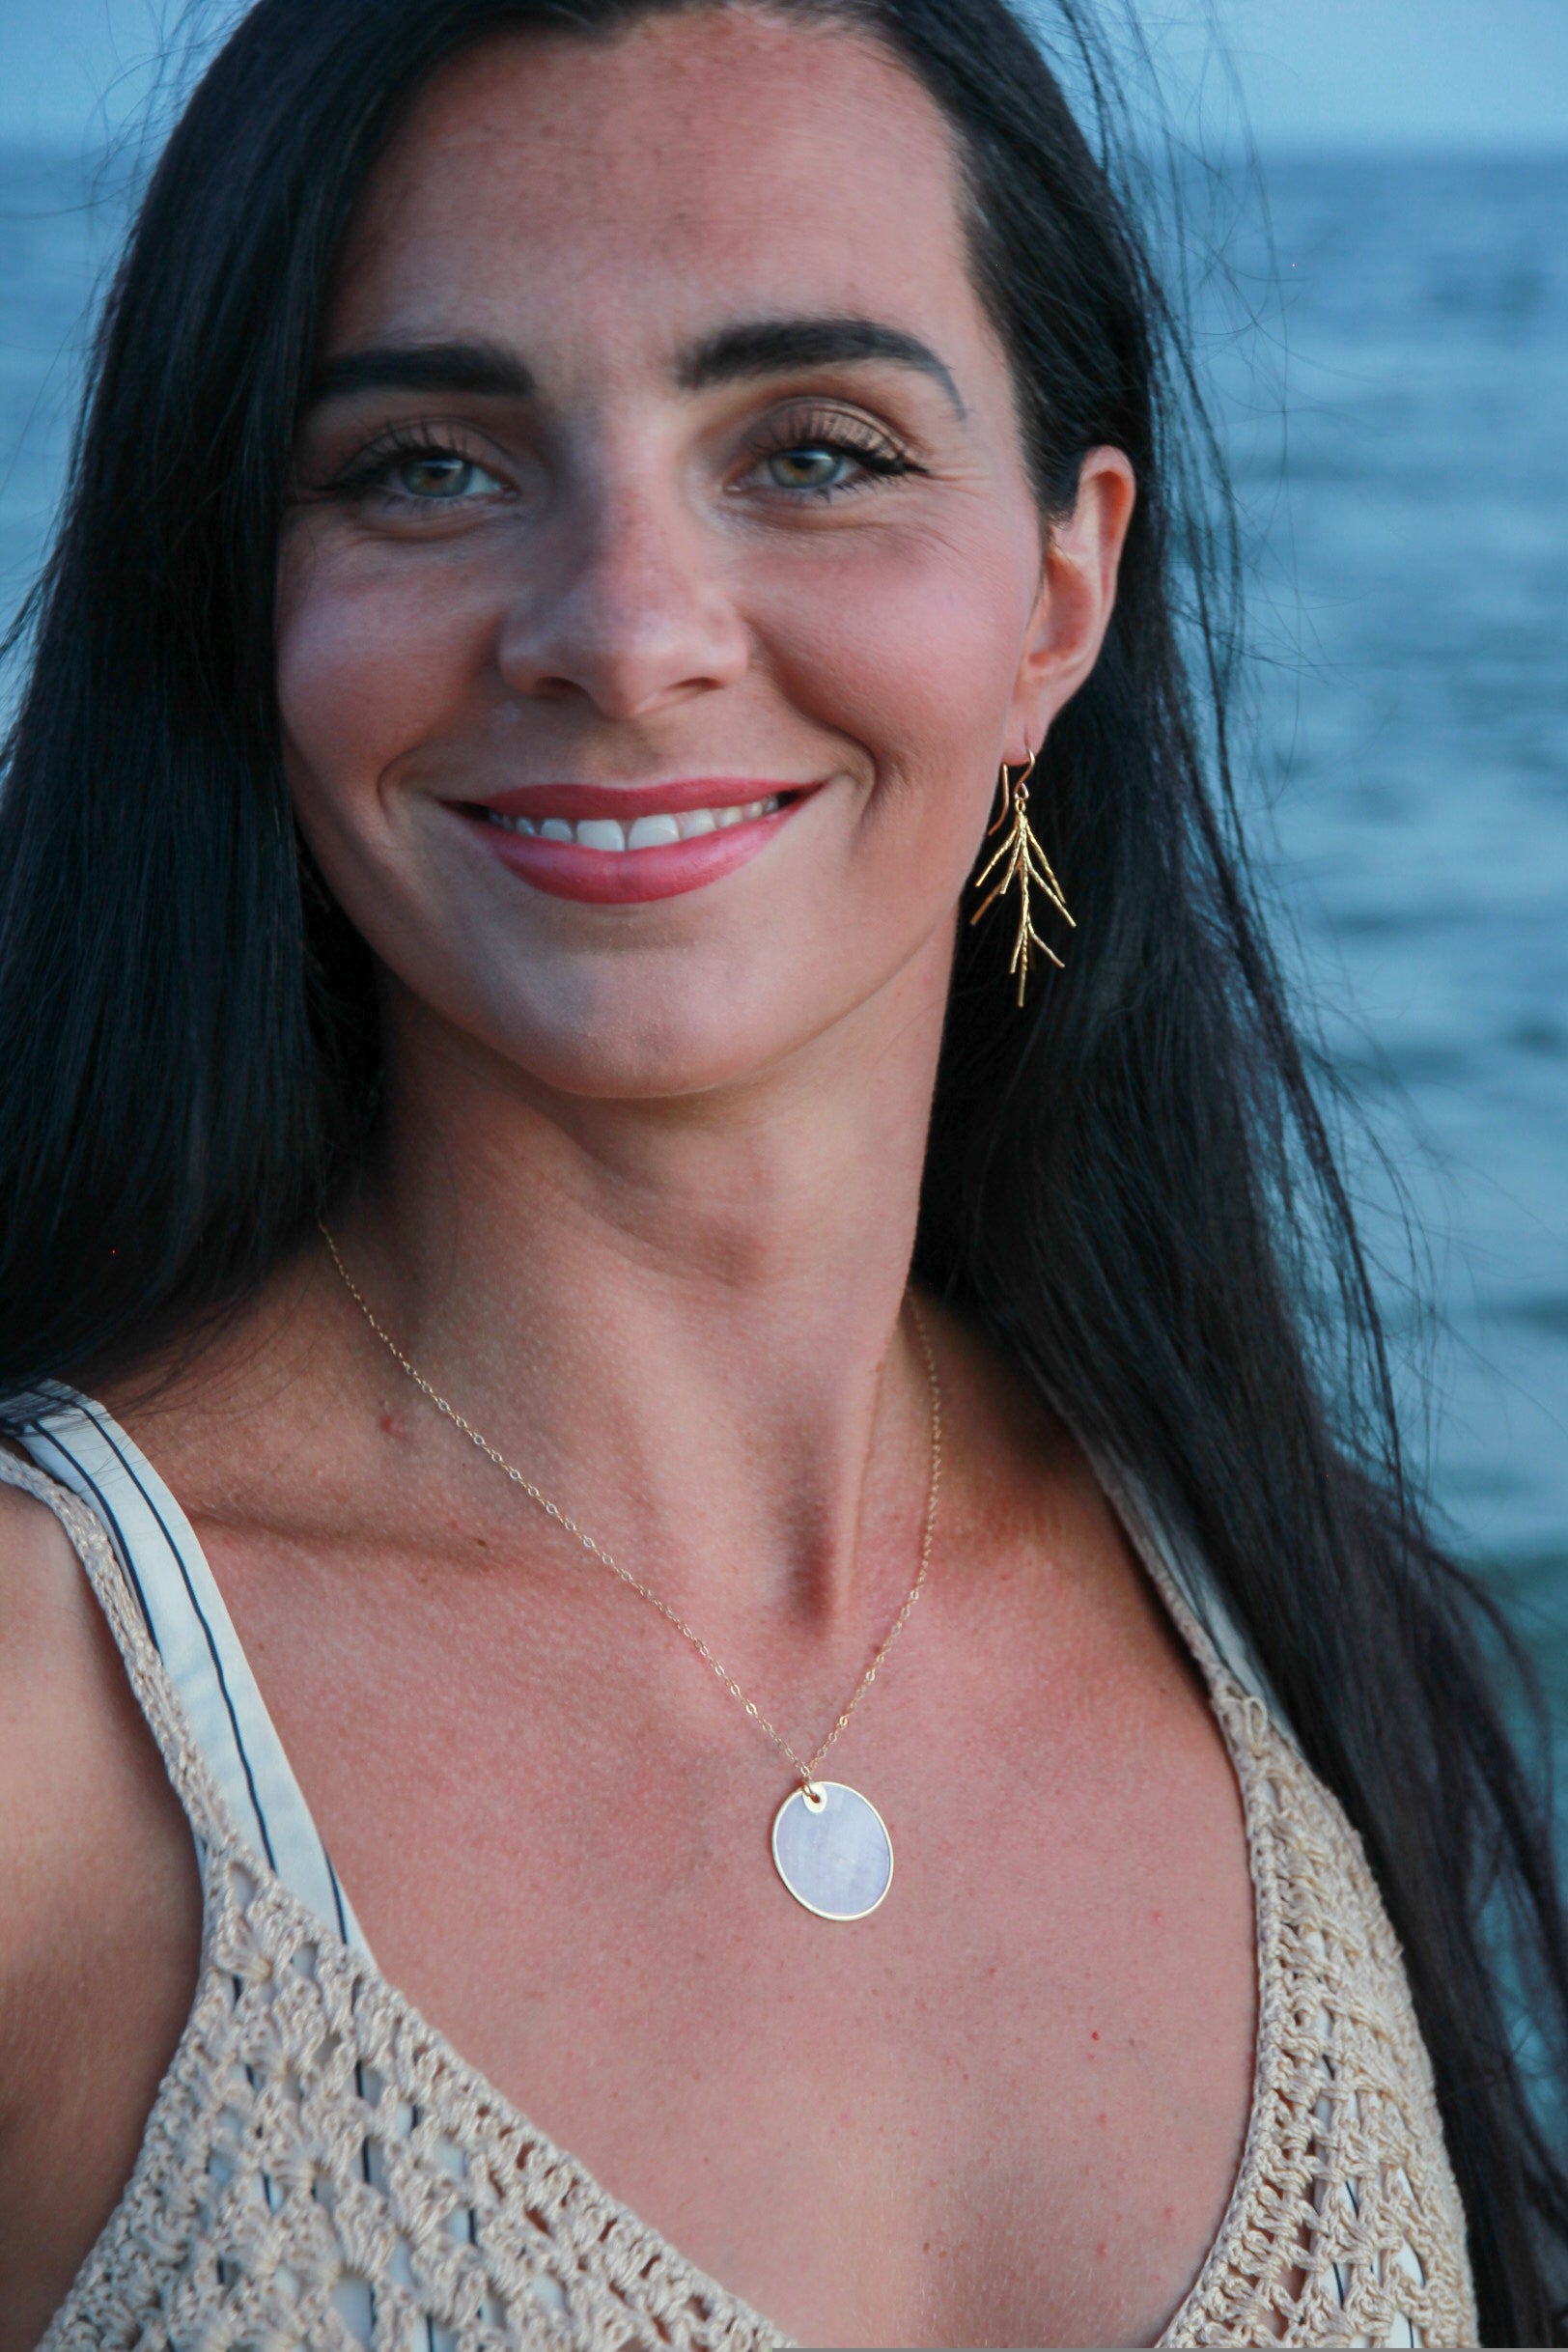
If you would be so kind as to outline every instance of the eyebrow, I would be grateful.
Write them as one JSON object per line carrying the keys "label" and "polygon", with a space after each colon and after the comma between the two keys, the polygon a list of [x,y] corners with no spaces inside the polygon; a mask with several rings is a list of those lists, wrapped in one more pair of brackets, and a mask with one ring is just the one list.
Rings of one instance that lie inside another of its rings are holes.
{"label": "eyebrow", "polygon": [[[938,382],[962,420],[967,412],[950,370],[932,347],[905,330],[860,316],[805,316],[742,322],[721,328],[682,351],[676,366],[677,381],[688,391],[796,369],[881,361],[912,368]],[[489,340],[463,340],[374,346],[339,354],[321,366],[311,389],[310,406],[372,391],[436,392],[512,400],[532,399],[538,390],[534,377],[515,351]]]}
{"label": "eyebrow", "polygon": [[915,369],[939,383],[961,420],[967,413],[951,372],[934,349],[906,331],[867,318],[849,316],[802,316],[737,323],[717,330],[682,353],[677,378],[685,388],[693,390],[753,377],[830,365],[881,360]]}
{"label": "eyebrow", "polygon": [[518,356],[503,346],[478,339],[435,343],[378,346],[343,353],[323,363],[311,388],[312,405],[366,391],[443,392],[509,399],[529,399],[537,391],[533,377]]}

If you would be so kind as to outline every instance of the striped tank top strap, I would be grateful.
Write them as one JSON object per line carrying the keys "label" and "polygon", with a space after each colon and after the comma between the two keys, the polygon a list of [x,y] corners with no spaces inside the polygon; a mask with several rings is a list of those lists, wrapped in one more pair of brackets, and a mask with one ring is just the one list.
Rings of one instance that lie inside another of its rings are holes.
{"label": "striped tank top strap", "polygon": [[183,1512],[136,1445],[102,1408],[84,1397],[64,1393],[42,1404],[14,1434],[41,1469],[83,1499],[105,1527],[215,1786],[234,1823],[290,1890],[357,1951],[368,1949],[261,1694],[205,1555]]}

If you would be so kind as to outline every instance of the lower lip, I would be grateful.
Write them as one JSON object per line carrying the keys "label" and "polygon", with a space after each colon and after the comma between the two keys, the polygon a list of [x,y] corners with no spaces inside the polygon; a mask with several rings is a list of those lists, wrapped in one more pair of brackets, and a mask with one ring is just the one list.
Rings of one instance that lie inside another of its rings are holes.
{"label": "lower lip", "polygon": [[485,818],[461,811],[500,862],[535,887],[556,897],[596,904],[626,905],[646,903],[696,890],[739,869],[763,849],[800,803],[794,799],[768,815],[685,841],[636,850],[601,851],[517,833]]}

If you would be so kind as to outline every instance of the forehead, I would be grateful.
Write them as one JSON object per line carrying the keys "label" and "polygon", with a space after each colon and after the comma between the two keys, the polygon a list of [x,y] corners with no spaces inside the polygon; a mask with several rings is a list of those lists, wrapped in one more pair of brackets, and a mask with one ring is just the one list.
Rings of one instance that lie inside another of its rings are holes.
{"label": "forehead", "polygon": [[695,8],[652,18],[609,40],[530,32],[495,38],[466,52],[434,78],[367,186],[349,244],[329,324],[329,346],[372,332],[432,333],[453,325],[515,335],[520,323],[570,342],[574,330],[684,345],[716,315],[764,316],[772,311],[874,315],[920,329],[977,307],[970,288],[956,159],[944,120],[913,77],[869,39],[846,27],[746,9]]}

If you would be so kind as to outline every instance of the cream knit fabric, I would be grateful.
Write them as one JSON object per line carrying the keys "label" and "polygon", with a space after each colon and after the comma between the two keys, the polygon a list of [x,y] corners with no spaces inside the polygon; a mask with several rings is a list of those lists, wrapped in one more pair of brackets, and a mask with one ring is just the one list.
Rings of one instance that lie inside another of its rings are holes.
{"label": "cream knit fabric", "polygon": [[[285,1888],[229,1818],[97,1514],[41,1472],[0,1452],[0,1475],[53,1508],[84,1563],[199,1844],[205,1887],[205,1935],[196,1998],[123,2198],[46,2334],[43,2352],[420,2352],[743,2351],[789,2340],[621,2206],[466,2064],[377,1971]],[[1397,1946],[1353,1831],[1260,1703],[1227,1671],[1165,1572],[1150,1562],[1173,1616],[1205,1671],[1244,1797],[1256,1904],[1260,1995],[1253,2104],[1244,2158],[1219,2235],[1162,2344],[1473,2344],[1476,2326],[1461,2212]]]}

